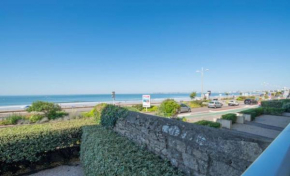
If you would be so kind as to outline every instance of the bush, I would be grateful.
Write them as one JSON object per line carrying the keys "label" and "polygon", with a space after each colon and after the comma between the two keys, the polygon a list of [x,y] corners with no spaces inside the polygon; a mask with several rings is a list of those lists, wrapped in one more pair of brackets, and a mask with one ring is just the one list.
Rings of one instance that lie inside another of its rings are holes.
{"label": "bush", "polygon": [[264,108],[264,114],[275,115],[282,115],[285,111],[286,110],[282,108],[278,108],[266,107],[268,108]]}
{"label": "bush", "polygon": [[283,104],[283,101],[279,100],[273,100],[269,101],[263,101],[261,102],[261,106],[264,108],[270,108],[268,107],[273,108],[282,108]]}
{"label": "bush", "polygon": [[165,117],[171,117],[177,114],[180,108],[180,106],[175,100],[171,99],[166,99],[168,100],[164,100],[161,104],[158,109],[158,115]]}
{"label": "bush", "polygon": [[1,121],[0,120],[0,125],[13,125],[17,124],[18,120],[26,119],[25,118],[25,116],[14,114],[10,116]]}
{"label": "bush", "polygon": [[254,109],[250,109],[242,111],[239,113],[247,114],[251,115],[252,120],[253,120],[257,117],[264,114],[264,108],[252,108]]}
{"label": "bush", "polygon": [[44,116],[40,114],[34,114],[30,116],[29,119],[30,122],[34,123],[38,121],[43,119]]}
{"label": "bush", "polygon": [[104,103],[103,103],[96,105],[91,111],[82,113],[82,116],[85,117],[93,117],[97,122],[98,123],[100,122],[101,114],[103,110],[108,104]]}
{"label": "bush", "polygon": [[83,164],[84,172],[86,176],[108,175],[120,175],[127,176],[134,175],[153,176],[166,175],[168,176],[183,175],[181,172],[171,166],[169,162],[163,160],[157,156],[147,151],[140,148],[128,139],[117,134],[113,131],[109,129],[105,128],[101,126],[90,126],[88,127],[84,127],[83,131],[81,147],[81,163]]}
{"label": "bush", "polygon": [[96,123],[92,120],[86,120],[83,119],[79,120],[74,120],[66,121],[51,123],[28,125],[22,126],[18,126],[6,128],[0,128],[0,163],[10,163],[14,162],[25,161],[34,162],[40,160],[42,156],[45,152],[52,151],[63,148],[72,147],[80,144],[81,134],[82,133],[81,128],[83,126],[94,124]]}
{"label": "bush", "polygon": [[282,107],[284,109],[285,109],[286,112],[290,112],[290,103],[284,103]]}
{"label": "bush", "polygon": [[101,117],[100,115],[101,122],[100,120],[102,126],[109,127],[111,128],[115,126],[116,120],[117,122],[118,118],[123,118],[127,117],[128,111],[127,109],[120,107],[112,105],[106,105],[100,113]]}
{"label": "bush", "polygon": [[142,104],[136,104],[138,105],[134,105],[131,107],[138,109],[140,111],[142,111],[144,109]]}
{"label": "bush", "polygon": [[221,124],[217,122],[215,122],[204,120],[200,120],[202,121],[195,122],[195,124],[206,126],[212,127],[215,128],[220,128]]}
{"label": "bush", "polygon": [[45,116],[49,118],[50,119],[54,119],[60,117],[61,117],[62,113],[59,113],[57,112],[62,110],[60,106],[56,104],[48,102],[38,101],[35,102],[33,102],[31,106],[28,108],[27,109],[28,112],[33,112],[31,111],[39,112],[43,112]]}
{"label": "bush", "polygon": [[178,118],[180,117],[176,118],[176,120],[183,121],[183,122],[187,122],[188,121],[186,117],[184,117]]}
{"label": "bush", "polygon": [[[154,112],[158,111],[158,106],[151,105],[151,107],[149,108],[147,108],[147,112]],[[145,108],[141,111],[146,112],[146,108]]]}
{"label": "bush", "polygon": [[220,119],[231,120],[233,124],[235,123],[237,119],[237,115],[233,113],[229,113],[229,114],[222,115],[222,118]]}
{"label": "bush", "polygon": [[195,98],[197,94],[195,93],[197,92],[193,92],[190,94],[190,98],[193,99]]}

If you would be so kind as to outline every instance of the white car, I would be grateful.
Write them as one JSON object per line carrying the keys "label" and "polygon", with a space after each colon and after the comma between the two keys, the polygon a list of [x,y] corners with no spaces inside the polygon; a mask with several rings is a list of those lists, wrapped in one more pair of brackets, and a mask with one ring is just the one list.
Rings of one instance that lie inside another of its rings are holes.
{"label": "white car", "polygon": [[231,100],[230,102],[229,100],[228,106],[239,106],[239,103],[237,101],[233,100]]}

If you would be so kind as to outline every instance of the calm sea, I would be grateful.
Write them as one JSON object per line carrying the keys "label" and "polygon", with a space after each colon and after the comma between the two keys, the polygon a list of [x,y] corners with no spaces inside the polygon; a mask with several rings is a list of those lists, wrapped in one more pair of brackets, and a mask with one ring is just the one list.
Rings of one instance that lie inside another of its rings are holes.
{"label": "calm sea", "polygon": [[[45,101],[57,103],[62,103],[95,102],[107,102],[112,101],[111,94],[93,94],[91,95],[41,95],[19,96],[0,96],[0,106],[4,106],[25,105],[30,105],[32,102],[37,101]],[[116,94],[116,101],[122,102],[131,101],[141,101],[142,99],[142,95],[144,94]],[[182,98],[187,99],[189,98],[189,93],[181,93],[179,94],[150,94],[152,99],[158,100],[159,99],[173,98],[182,99]],[[216,93],[213,93],[212,96],[217,96],[220,94]],[[201,94],[197,94],[198,97]]]}

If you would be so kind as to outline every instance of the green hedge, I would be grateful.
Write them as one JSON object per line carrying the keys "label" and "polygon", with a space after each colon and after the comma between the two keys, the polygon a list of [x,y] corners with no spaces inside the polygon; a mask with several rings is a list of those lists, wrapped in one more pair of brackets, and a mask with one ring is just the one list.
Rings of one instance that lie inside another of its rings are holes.
{"label": "green hedge", "polygon": [[275,108],[267,107],[269,108],[264,108],[264,114],[275,115],[282,115],[285,111],[285,109],[281,108]]}
{"label": "green hedge", "polygon": [[158,175],[168,176],[183,175],[181,172],[171,166],[169,162],[161,159],[157,156],[151,153],[146,150],[140,148],[136,145],[124,137],[121,136],[109,129],[97,125],[95,126],[84,127],[83,130],[81,148],[81,161],[83,165],[84,171],[86,176],[108,175],[133,176],[160,176]]}
{"label": "green hedge", "polygon": [[215,128],[220,128],[221,124],[217,122],[215,122],[204,120],[200,120],[202,121],[195,122],[195,124],[206,126],[212,127]]}
{"label": "green hedge", "polygon": [[237,119],[237,115],[232,113],[230,113],[228,114],[222,115],[222,118],[220,119],[231,120],[233,124],[234,123],[235,123]]}
{"label": "green hedge", "polygon": [[264,108],[252,108],[254,109],[250,109],[242,111],[239,113],[247,114],[251,115],[252,120],[253,120],[257,117],[263,114],[264,114]]}
{"label": "green hedge", "polygon": [[266,108],[270,107],[273,108],[282,108],[283,104],[283,101],[279,100],[272,100],[270,101],[262,101],[261,103],[261,107]]}
{"label": "green hedge", "polygon": [[74,120],[58,122],[42,124],[28,125],[16,126],[14,127],[0,128],[0,162],[7,163],[22,161],[27,161],[34,162],[40,160],[43,152],[53,151],[62,148],[71,147],[80,144],[81,134],[81,127],[87,125],[96,124],[92,119],[80,119],[78,120]]}
{"label": "green hedge", "polygon": [[100,121],[102,126],[109,127],[114,127],[116,123],[116,122],[119,118],[123,118],[127,117],[129,111],[125,108],[120,107],[112,105],[106,105],[102,110],[100,113],[100,115],[101,121]]}

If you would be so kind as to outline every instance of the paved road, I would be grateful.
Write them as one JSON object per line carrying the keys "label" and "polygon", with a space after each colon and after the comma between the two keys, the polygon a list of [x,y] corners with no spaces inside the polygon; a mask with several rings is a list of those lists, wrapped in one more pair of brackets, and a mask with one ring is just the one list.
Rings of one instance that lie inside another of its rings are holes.
{"label": "paved road", "polygon": [[259,107],[256,105],[241,105],[239,106],[225,106],[221,108],[214,109],[205,107],[203,108],[198,108],[192,109],[192,112],[190,113],[182,113],[177,116],[181,117],[185,117],[187,118],[189,122],[195,122],[201,120],[207,120],[212,121],[216,118],[218,118],[222,115],[229,113],[236,113],[247,109]]}

